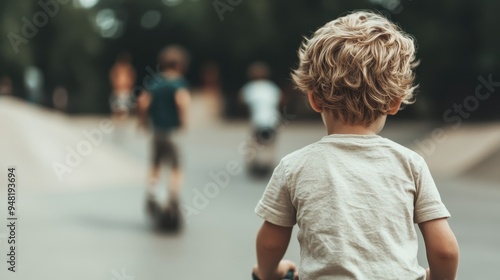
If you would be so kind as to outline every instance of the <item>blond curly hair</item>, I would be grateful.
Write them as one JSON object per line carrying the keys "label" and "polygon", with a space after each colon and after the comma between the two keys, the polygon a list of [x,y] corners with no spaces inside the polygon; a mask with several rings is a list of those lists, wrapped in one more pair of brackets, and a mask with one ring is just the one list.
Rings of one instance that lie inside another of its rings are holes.
{"label": "blond curly hair", "polygon": [[405,33],[396,25],[381,15],[366,11],[356,11],[327,23],[316,31],[311,38],[305,39],[298,53],[299,59],[299,67],[292,72],[292,77],[298,89],[304,92],[312,91],[312,97],[321,108],[331,110],[334,117],[353,125],[370,125],[379,117],[388,113],[393,105],[400,101],[404,104],[410,104],[414,102],[415,78],[414,70],[418,63],[415,57],[415,45],[413,37]]}

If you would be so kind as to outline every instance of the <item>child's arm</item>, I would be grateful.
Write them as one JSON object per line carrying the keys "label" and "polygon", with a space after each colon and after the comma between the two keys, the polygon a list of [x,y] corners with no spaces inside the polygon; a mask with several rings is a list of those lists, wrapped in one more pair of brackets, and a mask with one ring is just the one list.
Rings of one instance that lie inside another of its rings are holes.
{"label": "child's arm", "polygon": [[137,99],[137,107],[138,111],[137,115],[139,122],[139,127],[142,128],[147,128],[148,118],[148,109],[150,105],[151,101],[151,94],[146,91],[142,91],[139,95]]}
{"label": "child's arm", "polygon": [[452,231],[449,226],[447,219],[437,219],[418,224],[422,233],[425,243],[430,273],[430,280],[446,280],[444,279],[452,280],[456,279],[459,257],[459,250],[457,241]]}
{"label": "child's arm", "polygon": [[190,93],[187,89],[183,88],[181,88],[176,92],[175,96],[175,100],[178,110],[181,127],[186,127],[188,123],[188,118],[189,114],[188,110],[191,98],[190,97]]}
{"label": "child's arm", "polygon": [[289,270],[296,270],[295,265],[289,261],[281,261],[287,249],[293,228],[291,227],[283,227],[275,225],[266,221],[262,226],[258,234],[256,248],[257,246],[257,256],[258,264],[254,271],[260,280],[272,280],[281,279],[286,275]]}

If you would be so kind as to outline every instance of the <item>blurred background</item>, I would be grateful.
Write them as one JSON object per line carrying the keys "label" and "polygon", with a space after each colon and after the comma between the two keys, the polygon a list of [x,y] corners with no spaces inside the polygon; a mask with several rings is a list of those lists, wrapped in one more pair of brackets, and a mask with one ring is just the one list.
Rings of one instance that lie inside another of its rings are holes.
{"label": "blurred background", "polygon": [[[19,266],[18,274],[8,273],[6,265],[0,268],[2,279],[247,279],[255,259],[254,240],[261,221],[252,212],[265,187],[267,180],[253,178],[244,172],[251,128],[247,106],[241,102],[240,92],[247,79],[247,67],[255,61],[267,62],[271,79],[282,91],[278,134],[275,146],[275,161],[288,153],[320,139],[325,133],[319,117],[308,107],[303,96],[292,87],[290,72],[297,64],[297,50],[303,38],[328,21],[355,9],[374,9],[386,15],[416,37],[421,64],[417,69],[418,101],[390,119],[382,135],[417,151],[425,157],[436,179],[443,199],[452,214],[451,224],[461,245],[460,279],[495,279],[500,263],[500,99],[500,20],[500,2],[487,0],[465,1],[358,0],[354,1],[174,0],[3,0],[0,4],[0,167],[15,165],[19,170]],[[189,51],[191,64],[186,75],[192,94],[190,127],[174,136],[181,150],[186,176],[183,193],[186,227],[180,235],[163,235],[152,231],[144,211],[144,192],[149,164],[151,133],[138,127],[133,108],[126,118],[113,118],[110,104],[115,80],[113,74],[118,61],[125,59],[133,90],[131,100],[138,96],[158,71],[158,52],[170,44],[182,45]],[[241,168],[212,198],[201,195],[206,185],[217,181],[213,178],[235,161]],[[96,129],[104,136],[81,155],[71,156]],[[2,183],[0,218],[6,221],[6,183]],[[298,262],[300,252],[294,239],[286,257]],[[0,229],[0,253],[7,252],[7,230]],[[426,265],[422,246],[420,261]],[[68,156],[77,163],[68,165]],[[2,170],[0,180],[6,181]]]}

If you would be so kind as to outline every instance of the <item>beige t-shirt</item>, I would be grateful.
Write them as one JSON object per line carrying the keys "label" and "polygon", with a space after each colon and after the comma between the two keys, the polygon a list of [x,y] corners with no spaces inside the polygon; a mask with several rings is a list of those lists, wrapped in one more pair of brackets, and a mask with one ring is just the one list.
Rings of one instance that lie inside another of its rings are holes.
{"label": "beige t-shirt", "polygon": [[441,199],[425,161],[416,153],[385,138],[375,135],[328,135],[317,142],[285,156],[275,170],[262,198],[256,208],[256,213],[266,221],[280,226],[291,227],[297,223],[300,229],[298,235],[301,251],[301,260],[299,268],[299,276],[301,280],[342,279],[425,279],[425,271],[417,262],[418,241],[414,224],[450,216]]}

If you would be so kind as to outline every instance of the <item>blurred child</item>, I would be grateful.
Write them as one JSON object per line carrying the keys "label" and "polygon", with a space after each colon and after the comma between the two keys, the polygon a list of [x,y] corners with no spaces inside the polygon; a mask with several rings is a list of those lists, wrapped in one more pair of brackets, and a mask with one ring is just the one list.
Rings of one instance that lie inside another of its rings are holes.
{"label": "blurred child", "polygon": [[115,119],[122,119],[128,116],[129,110],[130,110],[131,98],[133,92],[133,88],[136,80],[136,73],[131,63],[131,57],[129,53],[121,53],[112,67],[110,71],[110,76],[109,76],[112,88],[112,94],[110,101],[111,110]]}
{"label": "blurred child", "polygon": [[[268,280],[281,279],[286,271],[296,268],[292,262],[281,260],[287,248],[294,224],[299,226],[298,238],[301,249],[301,260],[298,272],[301,280],[318,279],[456,279],[459,255],[457,241],[448,224],[449,213],[443,204],[427,165],[418,154],[377,134],[383,129],[387,115],[397,114],[401,104],[413,103],[415,56],[414,39],[381,15],[362,11],[349,14],[328,23],[316,31],[310,39],[305,40],[299,52],[299,66],[291,76],[299,89],[307,93],[311,107],[322,116],[328,135],[316,142],[284,157],[276,169],[255,211],[265,221],[257,236],[257,265],[253,271],[259,278]],[[418,224],[424,238],[430,270],[419,266],[417,259],[418,241],[414,223]]]}
{"label": "blurred child", "polygon": [[13,93],[12,81],[10,77],[9,76],[5,76],[1,78],[0,79],[0,95],[2,95],[11,96]]}
{"label": "blurred child", "polygon": [[160,168],[162,163],[170,165],[170,172],[168,186],[169,195],[164,214],[171,215],[171,226],[176,228],[180,212],[179,207],[179,198],[182,182],[182,169],[180,163],[176,145],[172,142],[171,135],[173,131],[187,125],[188,108],[190,99],[190,94],[187,88],[187,82],[183,76],[187,69],[189,60],[187,51],[183,48],[179,46],[170,46],[162,50],[159,56],[160,68],[162,72],[158,77],[155,77],[156,82],[149,90],[149,92],[144,92],[139,96],[138,103],[139,110],[143,112],[147,112],[152,122],[153,128],[152,157],[152,165],[147,192],[147,207],[150,212],[155,212],[157,207],[155,193],[159,181],[161,170]]}
{"label": "blurred child", "polygon": [[274,167],[274,145],[280,118],[279,105],[281,98],[281,90],[275,83],[269,80],[270,74],[269,66],[262,62],[256,62],[249,66],[248,73],[249,82],[243,86],[241,90],[242,98],[245,104],[249,107],[253,132],[252,139],[253,140],[258,152],[253,158],[249,158],[249,169],[252,174],[262,173],[266,174],[268,170]]}

